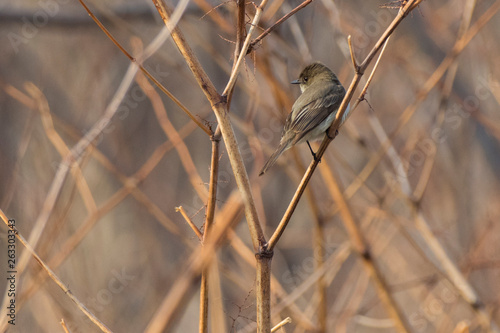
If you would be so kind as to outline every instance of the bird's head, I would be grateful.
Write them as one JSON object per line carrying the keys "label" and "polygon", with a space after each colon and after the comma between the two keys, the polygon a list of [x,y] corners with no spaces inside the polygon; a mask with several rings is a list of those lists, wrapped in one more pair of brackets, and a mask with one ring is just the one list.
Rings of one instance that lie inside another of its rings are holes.
{"label": "bird's head", "polygon": [[336,75],[327,67],[321,63],[317,62],[309,65],[303,69],[298,79],[291,82],[293,84],[299,84],[302,92],[304,92],[308,87],[317,82],[325,81],[328,82],[334,82],[340,84]]}

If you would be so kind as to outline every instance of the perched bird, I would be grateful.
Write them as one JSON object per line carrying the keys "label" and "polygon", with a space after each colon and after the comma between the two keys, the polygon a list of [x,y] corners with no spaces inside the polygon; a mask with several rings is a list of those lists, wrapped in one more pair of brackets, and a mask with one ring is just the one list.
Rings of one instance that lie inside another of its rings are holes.
{"label": "perched bird", "polygon": [[[316,158],[315,154],[312,150],[309,141],[322,139],[335,118],[340,105],[346,93],[344,88],[334,73],[326,66],[318,62],[306,66],[301,73],[298,79],[291,82],[293,84],[299,84],[302,93],[293,104],[292,109],[286,120],[279,146],[266,163],[262,169],[259,175],[263,175],[276,161],[279,156],[285,151],[298,143],[307,142],[312,154]],[[349,106],[343,116],[341,124],[346,120],[349,112]]]}

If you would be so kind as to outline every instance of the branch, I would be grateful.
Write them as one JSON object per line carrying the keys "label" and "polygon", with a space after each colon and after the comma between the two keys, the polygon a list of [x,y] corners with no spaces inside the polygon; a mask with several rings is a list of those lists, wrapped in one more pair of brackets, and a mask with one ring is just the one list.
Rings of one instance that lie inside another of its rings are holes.
{"label": "branch", "polygon": [[236,81],[237,76],[239,72],[240,67],[244,57],[246,56],[247,52],[250,42],[251,37],[256,27],[257,27],[263,12],[263,10],[268,0],[263,0],[259,6],[256,11],[255,15],[250,28],[248,32],[245,40],[238,57],[233,68],[230,78],[222,95],[226,96],[233,87]]}
{"label": "branch", "polygon": [[277,28],[285,21],[292,16],[297,12],[305,7],[314,1],[315,0],[306,0],[292,10],[287,14],[277,21],[270,27],[264,31],[264,32],[251,42],[247,51],[247,54],[251,53],[255,47],[256,43],[257,44],[270,33]]}
{"label": "branch", "polygon": [[[188,65],[200,87],[213,107],[222,101],[215,87],[206,73],[203,69],[199,61],[192,50],[187,43],[182,33],[178,27],[172,27],[170,30],[173,39],[178,48]],[[153,0],[153,2],[162,19],[168,28],[171,24],[172,12],[165,4],[163,0]]]}
{"label": "branch", "polygon": [[[187,146],[173,124],[171,123],[160,95],[153,87],[143,75],[139,73],[136,77],[136,81],[141,89],[150,101],[159,124],[165,135],[173,144],[180,159],[182,165],[193,187],[201,200],[205,202],[208,198],[208,192],[196,168],[195,164]],[[138,44],[135,48],[140,48]]]}
{"label": "branch", "polygon": [[177,206],[179,207],[175,207],[175,211],[181,213],[181,214],[185,220],[194,232],[200,241],[201,242],[203,242],[204,236],[198,228],[187,214],[187,213],[183,207],[181,206]]}
{"label": "branch", "polygon": [[[238,188],[241,193],[245,208],[245,214],[249,228],[254,248],[256,250],[260,249],[266,241],[258,217],[254,202],[248,177],[228,114],[226,100],[219,95],[194,54],[185,40],[180,29],[176,28],[172,30],[172,37],[178,48],[188,64],[195,78],[208,99],[217,118],[218,124],[227,149],[228,155]],[[170,11],[163,2],[162,0],[153,0],[157,9],[165,23],[168,24],[170,15]],[[238,70],[239,65],[233,67],[233,76]],[[226,89],[231,87],[229,83]],[[263,0],[264,4],[268,0]],[[252,36],[249,32],[248,36]]]}
{"label": "branch", "polygon": [[194,292],[193,284],[199,276],[202,271],[210,265],[217,249],[222,245],[228,234],[239,220],[234,217],[240,212],[241,202],[240,196],[236,194],[230,196],[222,210],[217,215],[217,221],[210,232],[210,236],[202,247],[198,247],[187,260],[187,268],[172,285],[168,293],[156,311],[144,332],[149,333],[164,332],[170,332],[175,322],[174,318],[178,318],[178,311],[182,308],[181,304],[189,299],[190,293]]}
{"label": "branch", "polygon": [[[317,157],[313,161],[306,172],[285,213],[277,228],[267,244],[267,250],[272,251],[279,240],[287,225],[319,161],[326,150],[327,147],[336,135],[340,126],[341,120],[359,82],[369,64],[379,50],[383,47],[394,30],[419,0],[410,1],[400,11],[396,17],[372,49],[361,65],[358,67],[350,42],[351,54],[355,75],[340,106],[335,118],[317,153]],[[363,260],[365,268],[369,273],[377,288],[379,296],[399,331],[404,332],[409,332],[409,326],[391,295],[379,270],[371,258],[370,252],[350,212],[339,188],[332,176],[334,198],[341,208],[343,219],[352,243],[354,247]],[[368,80],[367,86],[372,81]]]}
{"label": "branch", "polygon": [[[219,166],[219,154],[220,136],[212,136],[212,151],[210,171],[210,178],[209,193],[203,239],[203,243],[205,243],[209,236],[213,225],[215,213],[217,192],[217,185]],[[200,305],[199,328],[199,333],[204,333],[208,332],[208,276],[210,269],[209,267],[203,270],[200,285]]]}
{"label": "branch", "polygon": [[[85,4],[82,0],[79,0],[82,5],[89,15],[107,36],[127,57],[131,62],[136,64],[143,73],[164,93],[188,115],[190,119],[194,121],[203,131],[209,135],[213,135],[211,129],[204,124],[183,105],[171,92],[167,89],[143,67],[142,63],[146,57],[141,58],[137,59],[130,55],[125,49],[111,34],[97,18],[90,10]],[[153,54],[150,50],[148,53]]]}
{"label": "branch", "polygon": [[16,237],[26,249],[29,254],[33,257],[46,272],[49,276],[62,290],[77,306],[101,331],[106,332],[111,332],[111,330],[94,315],[69,289],[62,281],[47,265],[38,255],[33,248],[28,242],[18,231],[15,227],[9,224],[9,220],[2,210],[0,208],[0,217],[5,223],[9,229],[13,231]]}
{"label": "branch", "polygon": [[443,60],[433,73],[423,85],[420,91],[418,92],[416,101],[410,105],[403,111],[395,130],[389,136],[389,140],[385,141],[379,149],[369,161],[358,175],[354,182],[349,185],[345,191],[347,197],[352,197],[359,189],[374,170],[389,148],[394,137],[401,131],[403,127],[410,119],[420,104],[428,95],[433,88],[437,85],[448,69],[454,62],[455,57],[462,52],[472,39],[491,19],[500,9],[500,1],[496,1],[492,6],[487,9],[484,13],[467,32],[465,35],[456,42],[447,56]]}

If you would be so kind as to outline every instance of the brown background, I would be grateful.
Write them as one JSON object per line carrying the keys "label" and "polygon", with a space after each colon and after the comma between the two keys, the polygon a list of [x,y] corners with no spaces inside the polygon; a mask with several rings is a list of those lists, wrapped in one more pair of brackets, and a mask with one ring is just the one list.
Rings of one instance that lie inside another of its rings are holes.
{"label": "brown background", "polygon": [[[366,97],[330,146],[321,163],[334,170],[343,188],[348,188],[380,147],[371,119],[377,119],[388,136],[396,129],[406,107],[415,105],[415,113],[391,142],[406,171],[412,190],[422,185],[425,190],[417,206],[451,260],[465,276],[495,321],[499,321],[500,149],[499,15],[494,16],[456,59],[456,76],[447,73],[419,104],[417,99],[425,83],[455,45],[468,0],[446,1],[426,1],[404,21],[391,38]],[[199,242],[175,208],[182,205],[197,225],[202,226],[206,208],[189,181],[177,149],[169,149],[138,187],[143,198],[128,193],[110,205],[110,198],[123,188],[122,177],[134,175],[167,139],[149,101],[135,82],[112,122],[80,164],[90,195],[83,194],[70,174],[35,249],[77,297],[114,332],[142,332]],[[90,19],[77,1],[50,1],[48,8],[35,1],[0,2],[0,207],[24,236],[28,237],[41,210],[61,158],[43,125],[41,114],[24,86],[31,81],[46,97],[57,132],[70,149],[100,118],[118,86],[130,62]],[[238,81],[231,106],[231,114],[266,235],[271,235],[301,178],[296,157],[305,165],[312,159],[305,144],[281,156],[280,163],[261,178],[256,175],[279,140],[282,123],[299,91],[289,83],[309,61],[320,60],[335,71],[346,87],[353,76],[346,39],[351,35],[358,60],[364,57],[398,11],[382,7],[383,1],[315,1],[271,34],[247,60]],[[471,332],[482,332],[477,315],[447,278],[416,224],[415,216],[402,185],[405,179],[387,153],[349,202],[393,294],[414,332],[451,332],[461,320],[470,324]],[[331,259],[326,273],[329,332],[388,332],[394,329],[356,254],[348,252],[344,259]],[[316,324],[313,243],[314,220],[309,203],[304,197],[275,251],[272,271],[288,295],[306,280],[313,284],[294,301],[299,315],[288,307],[273,318],[273,324],[290,315],[294,323],[286,325],[286,332],[305,331],[304,317]],[[17,326],[8,326],[8,332],[62,332],[59,322],[63,317],[73,333],[98,331],[33,261],[18,278]],[[221,286],[211,297],[212,332],[251,331],[255,315],[254,270],[228,242],[218,253],[215,285]],[[193,2],[179,25],[219,92],[225,87],[233,59],[235,2],[209,2],[231,29],[225,30]],[[150,1],[106,1],[89,5],[120,42],[131,51],[131,37],[138,37],[146,46],[164,26]],[[170,40],[144,65],[194,113],[215,127],[215,118],[186,65]],[[321,173],[317,171],[310,184],[320,211],[327,259],[348,246],[348,237]],[[170,121],[185,137],[184,142],[203,182],[209,183],[210,141],[168,97],[162,97]],[[236,186],[224,147],[221,151],[218,207],[222,207]],[[195,291],[178,318],[175,332],[197,331],[199,300]],[[286,2],[275,12],[269,13],[280,2],[272,0],[266,9],[261,27],[267,27],[301,2]],[[495,1],[478,1],[473,10],[472,25]],[[243,214],[236,233],[251,248]],[[5,249],[7,228],[1,227],[0,245]],[[88,200],[98,208],[109,207],[103,214],[95,215]],[[453,78],[452,90],[448,94],[446,76]],[[6,263],[6,250],[1,250],[1,263]],[[249,20],[254,6],[248,3]],[[18,259],[23,248],[17,243]],[[67,242],[81,236],[78,243]],[[282,294],[274,302],[287,298]]]}

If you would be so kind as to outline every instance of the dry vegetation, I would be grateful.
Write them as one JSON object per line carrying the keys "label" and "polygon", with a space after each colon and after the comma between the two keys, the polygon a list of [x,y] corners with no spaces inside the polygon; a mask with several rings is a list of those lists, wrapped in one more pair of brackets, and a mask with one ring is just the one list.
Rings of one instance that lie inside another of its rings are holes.
{"label": "dry vegetation", "polygon": [[[314,0],[310,1],[218,2],[201,0],[167,3],[180,21],[171,39],[162,22],[170,15],[149,1],[89,1],[87,5],[120,44],[145,70],[139,70],[85,12],[78,0],[0,2],[2,45],[0,52],[0,204],[2,220],[15,219],[18,236],[16,247],[16,326],[8,325],[7,305],[10,299],[5,291],[0,312],[0,331],[17,332],[165,332],[263,332],[290,317],[277,332],[499,332],[500,312],[500,72],[500,0],[423,1],[395,28],[382,53],[373,50],[406,2]],[[358,81],[350,104],[357,107],[334,141],[314,145],[324,153],[320,164],[314,163],[306,145],[289,150],[262,178],[257,174],[279,140],[284,119],[300,91],[290,83],[307,63],[318,60],[334,70],[346,88]],[[0,228],[1,288],[7,291],[7,225]],[[285,214],[306,172],[311,179],[293,214]],[[274,233],[284,215],[291,218],[280,238]],[[277,27],[273,24],[302,3],[302,7]],[[275,29],[256,40],[269,27]],[[360,68],[353,67],[353,54]],[[160,87],[146,77],[148,72]]]}

